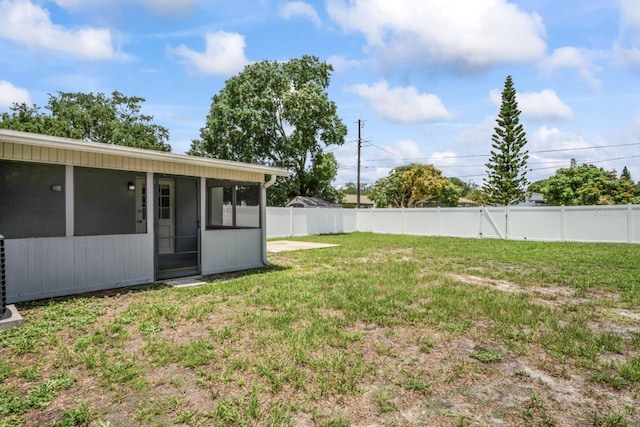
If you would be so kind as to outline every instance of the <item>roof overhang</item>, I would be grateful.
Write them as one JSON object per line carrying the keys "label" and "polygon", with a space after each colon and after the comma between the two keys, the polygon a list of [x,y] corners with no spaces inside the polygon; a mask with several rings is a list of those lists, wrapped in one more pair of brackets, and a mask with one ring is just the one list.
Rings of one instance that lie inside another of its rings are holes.
{"label": "roof overhang", "polygon": [[198,166],[212,167],[216,168],[286,177],[290,174],[286,169],[248,163],[194,156],[108,144],[64,138],[25,132],[0,129],[0,141],[25,145],[68,150],[107,155],[116,155],[148,160],[152,160]]}

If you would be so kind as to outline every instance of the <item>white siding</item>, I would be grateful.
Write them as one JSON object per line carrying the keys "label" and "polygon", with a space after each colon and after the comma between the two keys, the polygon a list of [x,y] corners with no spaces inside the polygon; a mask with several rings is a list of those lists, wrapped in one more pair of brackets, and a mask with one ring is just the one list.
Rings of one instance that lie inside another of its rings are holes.
{"label": "white siding", "polygon": [[18,302],[120,287],[152,282],[154,281],[153,236],[145,234],[126,235],[44,238],[10,239],[5,241],[7,284],[7,302]]}
{"label": "white siding", "polygon": [[263,266],[262,261],[262,244],[261,229],[258,228],[254,229],[228,229],[204,230],[202,234],[201,254],[202,266],[202,274],[206,275],[224,272],[255,268]]}

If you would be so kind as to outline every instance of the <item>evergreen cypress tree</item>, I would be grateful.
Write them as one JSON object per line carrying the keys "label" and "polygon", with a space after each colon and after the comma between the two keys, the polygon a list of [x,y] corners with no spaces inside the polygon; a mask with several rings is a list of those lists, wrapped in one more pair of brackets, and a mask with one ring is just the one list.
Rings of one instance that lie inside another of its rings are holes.
{"label": "evergreen cypress tree", "polygon": [[626,179],[630,181],[634,181],[633,180],[627,166],[624,166],[624,167],[620,176],[620,179]]}
{"label": "evergreen cypress tree", "polygon": [[502,100],[499,114],[496,120],[497,125],[492,136],[492,144],[491,157],[486,165],[488,177],[484,179],[483,189],[487,195],[490,203],[500,205],[511,205],[525,200],[528,182],[526,176],[526,169],[528,157],[528,151],[522,151],[527,142],[525,131],[519,121],[520,112],[516,100],[516,93],[511,76],[507,76],[502,94]]}

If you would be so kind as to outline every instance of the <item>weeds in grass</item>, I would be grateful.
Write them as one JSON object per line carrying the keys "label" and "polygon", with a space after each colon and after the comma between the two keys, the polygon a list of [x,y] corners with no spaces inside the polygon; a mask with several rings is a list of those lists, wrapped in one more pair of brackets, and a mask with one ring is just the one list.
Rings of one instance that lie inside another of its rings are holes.
{"label": "weeds in grass", "polygon": [[36,365],[24,369],[20,371],[18,375],[26,380],[30,382],[32,382],[40,378],[41,374],[38,366]]}
{"label": "weeds in grass", "polygon": [[0,359],[0,384],[10,375],[11,375],[12,371],[7,360],[3,359]]}
{"label": "weeds in grass", "polygon": [[77,405],[69,409],[64,411],[61,415],[60,421],[56,423],[56,426],[63,427],[74,427],[83,425],[87,425],[96,418],[96,417],[92,410],[83,402],[79,405]]}
{"label": "weeds in grass", "polygon": [[120,387],[124,384],[130,384],[138,390],[144,389],[145,383],[143,379],[141,379],[142,373],[142,367],[133,360],[128,360],[119,358],[116,360],[105,360],[103,365],[100,368],[100,373],[103,385],[110,389]]}
{"label": "weeds in grass", "polygon": [[606,384],[616,389],[620,389],[640,383],[640,357],[632,358],[622,363],[611,363],[600,367],[599,370],[594,373],[590,376],[590,381]]}
{"label": "weeds in grass", "polygon": [[163,326],[155,321],[151,321],[148,320],[144,321],[140,324],[139,330],[142,335],[151,335],[156,334],[162,331],[163,330]]}
{"label": "weeds in grass", "polygon": [[486,349],[478,349],[471,352],[470,356],[475,359],[479,360],[480,362],[487,363],[497,362],[502,360],[502,354],[498,351]]}
{"label": "weeds in grass", "polygon": [[395,411],[396,407],[392,399],[393,394],[391,390],[385,389],[374,391],[373,398],[377,408],[380,413],[385,413]]}
{"label": "weeds in grass", "polygon": [[602,414],[594,411],[592,418],[592,425],[595,427],[627,427],[629,424],[626,415],[622,413]]}
{"label": "weeds in grass", "polygon": [[[618,411],[623,397],[594,414],[582,404],[557,401],[524,369],[513,370],[507,362],[490,368],[479,363],[495,363],[508,356],[518,366],[530,366],[558,379],[591,378],[590,387],[615,388],[615,395],[634,396],[640,384],[640,334],[629,327],[629,319],[611,315],[616,309],[635,310],[640,304],[640,287],[634,285],[640,274],[640,258],[634,245],[560,244],[357,234],[346,236],[317,236],[304,239],[337,243],[343,246],[324,251],[302,251],[274,256],[275,266],[231,277],[201,287],[177,288],[149,286],[105,298],[73,298],[26,305],[23,328],[0,332],[0,427],[48,421],[43,414],[64,388],[74,386],[73,395],[100,397],[101,407],[75,406],[67,409],[56,422],[95,423],[127,409],[140,425],[292,425],[306,422],[310,413],[316,425],[339,426],[352,423],[391,424],[403,422],[405,404],[416,408],[413,421],[421,424],[423,416],[436,417],[434,423],[469,425],[491,423],[480,414],[495,390],[470,385],[501,383],[512,393],[532,393],[523,405],[500,403],[490,410],[502,420],[532,425],[550,425],[566,412],[605,426],[639,424],[638,414]],[[468,350],[472,342],[494,342],[496,348]],[[345,414],[330,414],[325,405],[341,405]],[[452,274],[479,278],[473,284],[454,279]],[[378,409],[372,416],[360,405],[363,399]],[[495,376],[502,369],[512,369],[513,375]],[[469,418],[467,408],[475,408],[480,413]],[[367,400],[361,397],[367,390],[374,390]],[[457,400],[467,409],[459,410]]]}
{"label": "weeds in grass", "polygon": [[32,409],[41,409],[47,407],[50,402],[54,399],[58,391],[69,388],[76,380],[65,372],[60,372],[50,379],[31,390],[26,396],[22,396],[18,393],[8,388],[0,388],[0,416],[22,414]]}
{"label": "weeds in grass", "polygon": [[410,376],[402,384],[405,389],[419,392],[426,396],[430,393],[431,389],[431,383],[418,376]]}
{"label": "weeds in grass", "polygon": [[345,416],[338,416],[338,417],[331,419],[326,422],[321,424],[324,427],[347,427],[351,425],[351,422],[349,418]]}
{"label": "weeds in grass", "polygon": [[15,415],[11,415],[0,420],[0,427],[22,427],[25,423],[25,422],[24,418]]}
{"label": "weeds in grass", "polygon": [[183,401],[183,396],[171,396],[160,400],[153,398],[148,401],[145,401],[142,406],[136,412],[134,420],[140,422],[148,423],[158,416],[177,411]]}
{"label": "weeds in grass", "polygon": [[419,350],[423,353],[427,354],[431,352],[431,349],[435,346],[436,342],[433,338],[426,336],[422,336],[418,339],[418,343]]}

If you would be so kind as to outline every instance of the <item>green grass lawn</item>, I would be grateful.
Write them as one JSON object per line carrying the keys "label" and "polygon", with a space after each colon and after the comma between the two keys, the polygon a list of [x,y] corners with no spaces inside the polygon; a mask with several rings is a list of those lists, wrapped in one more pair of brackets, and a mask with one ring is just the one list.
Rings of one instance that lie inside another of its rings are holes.
{"label": "green grass lawn", "polygon": [[63,426],[196,425],[307,425],[330,426],[365,425],[438,425],[625,426],[640,424],[640,245],[553,243],[401,236],[356,233],[307,237],[298,240],[340,244],[335,248],[271,254],[272,267],[211,279],[211,283],[200,287],[176,288],[152,285],[80,297],[18,305],[25,322],[23,327],[0,332],[0,426],[39,425]]}

